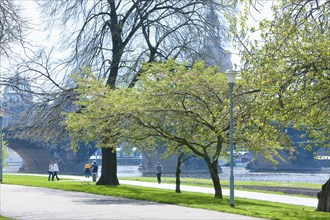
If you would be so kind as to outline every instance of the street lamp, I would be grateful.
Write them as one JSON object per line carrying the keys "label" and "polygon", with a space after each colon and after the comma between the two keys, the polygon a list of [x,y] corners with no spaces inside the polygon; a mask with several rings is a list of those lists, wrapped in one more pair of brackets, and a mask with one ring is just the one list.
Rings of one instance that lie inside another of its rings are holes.
{"label": "street lamp", "polygon": [[233,89],[235,82],[235,77],[237,73],[236,71],[232,70],[227,70],[226,72],[228,81],[228,85],[230,90],[230,206],[233,207],[234,207],[234,179],[233,168],[234,164],[233,153],[233,100],[232,102],[233,96]]}
{"label": "street lamp", "polygon": [[3,173],[2,159],[3,155],[2,148],[2,129],[3,121],[3,117],[4,116],[0,115],[0,184],[1,184],[3,179],[2,176],[3,178],[2,171]]}

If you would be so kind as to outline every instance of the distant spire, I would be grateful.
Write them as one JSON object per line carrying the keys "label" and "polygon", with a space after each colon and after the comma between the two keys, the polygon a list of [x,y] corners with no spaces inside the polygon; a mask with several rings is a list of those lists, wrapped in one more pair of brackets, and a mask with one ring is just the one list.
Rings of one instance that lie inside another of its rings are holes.
{"label": "distant spire", "polygon": [[222,46],[223,37],[221,31],[221,25],[217,16],[216,12],[212,6],[210,6],[209,11],[205,17],[206,24],[211,26],[211,30],[204,36],[204,45],[201,51],[199,51],[199,56],[195,59],[203,59],[206,63],[206,65],[215,66],[220,66],[219,71],[223,72],[233,67],[230,58],[230,56]]}
{"label": "distant spire", "polygon": [[211,6],[210,5],[210,9],[205,18],[205,20],[208,24],[212,26],[218,30],[220,27],[220,23],[213,7]]}

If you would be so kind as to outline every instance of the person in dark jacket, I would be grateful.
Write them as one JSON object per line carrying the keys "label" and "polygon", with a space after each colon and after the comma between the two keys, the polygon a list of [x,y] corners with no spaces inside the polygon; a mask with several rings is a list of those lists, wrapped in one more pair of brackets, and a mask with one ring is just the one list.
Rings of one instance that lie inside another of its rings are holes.
{"label": "person in dark jacket", "polygon": [[155,166],[157,177],[158,182],[160,185],[161,181],[161,176],[163,168],[163,166],[158,162],[156,166]]}
{"label": "person in dark jacket", "polygon": [[92,165],[91,166],[93,181],[95,182],[97,178],[98,174],[98,166],[96,162],[97,161],[93,161]]}

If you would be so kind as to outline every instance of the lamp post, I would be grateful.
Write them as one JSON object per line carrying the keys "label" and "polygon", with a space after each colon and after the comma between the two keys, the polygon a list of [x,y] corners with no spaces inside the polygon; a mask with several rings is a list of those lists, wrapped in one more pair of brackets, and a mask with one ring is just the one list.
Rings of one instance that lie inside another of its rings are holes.
{"label": "lamp post", "polygon": [[233,70],[227,70],[226,72],[228,81],[228,85],[230,90],[230,206],[233,207],[234,207],[234,179],[233,168],[234,164],[233,153],[233,99],[233,89],[235,82],[235,77],[237,72]]}
{"label": "lamp post", "polygon": [[2,160],[3,155],[2,148],[2,129],[3,121],[3,117],[4,116],[0,115],[0,184],[2,183],[3,177],[2,173],[3,171],[2,161],[3,159]]}

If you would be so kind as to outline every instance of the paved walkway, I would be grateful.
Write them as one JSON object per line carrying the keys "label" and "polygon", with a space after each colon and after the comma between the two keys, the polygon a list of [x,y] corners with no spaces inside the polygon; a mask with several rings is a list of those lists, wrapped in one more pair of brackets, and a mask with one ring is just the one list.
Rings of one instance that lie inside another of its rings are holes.
{"label": "paved walkway", "polygon": [[251,220],[255,218],[200,209],[183,207],[172,205],[121,198],[108,196],[96,195],[78,192],[73,192],[51,189],[13,185],[1,184],[0,189],[1,196],[0,211],[1,215],[15,219],[30,220],[52,220],[58,219],[65,220],[84,219],[88,220],[95,219],[105,220],[112,219],[131,220],[136,219],[151,220],[158,219],[162,220],[173,219],[178,219],[182,220],[186,219],[197,220],[234,219]]}
{"label": "paved walkway", "polygon": [[[318,202],[318,198],[308,198],[295,196],[291,196],[275,194],[264,193],[244,191],[238,190],[234,190],[234,197],[246,198],[251,199],[276,202],[298,205],[313,207],[317,207]],[[129,181],[125,180],[120,180],[120,184],[126,184],[140,186],[150,187],[157,188],[170,189],[175,190],[174,184],[160,184],[148,182]],[[199,192],[203,193],[214,194],[214,190],[215,189],[211,188],[181,185],[181,191]],[[230,194],[228,189],[222,189],[223,196],[229,196]]]}

